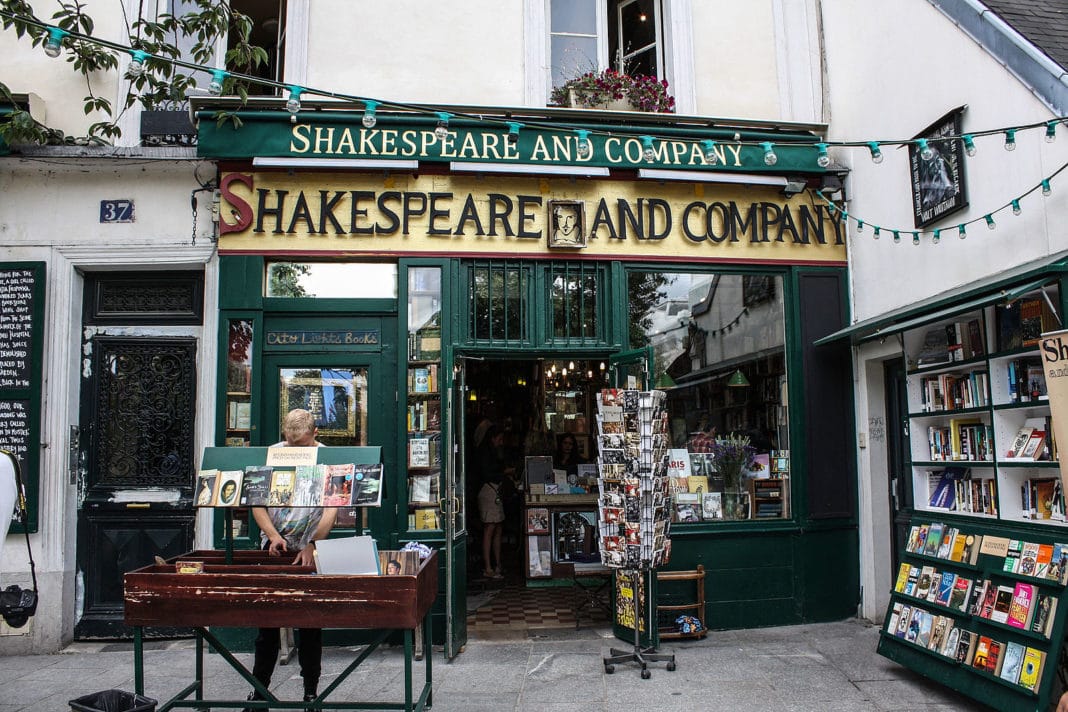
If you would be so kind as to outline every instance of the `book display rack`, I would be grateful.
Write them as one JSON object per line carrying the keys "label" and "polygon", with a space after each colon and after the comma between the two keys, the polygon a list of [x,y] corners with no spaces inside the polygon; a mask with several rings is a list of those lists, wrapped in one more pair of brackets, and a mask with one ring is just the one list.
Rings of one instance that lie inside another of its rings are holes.
{"label": "book display rack", "polygon": [[442,488],[442,451],[441,344],[440,309],[441,305],[441,270],[436,267],[412,267],[408,273],[408,299],[409,323],[406,378],[406,445],[409,530],[439,530],[442,525],[439,505]]}
{"label": "book display rack", "polygon": [[1061,327],[1051,304],[1060,303],[1056,286],[1037,287],[1011,303],[985,306],[904,332],[904,347],[908,363],[907,390],[913,505],[916,511],[959,514],[1002,521],[1065,526],[1066,520],[1048,398],[1037,347],[1040,333]]}
{"label": "book display rack", "polygon": [[914,518],[879,640],[877,652],[928,677],[1001,710],[1045,710],[1050,701],[1063,642],[1066,612],[1065,585],[1068,580],[1068,544],[1042,532],[1022,529],[1010,538],[1002,532],[982,534],[983,524],[975,520],[943,521],[926,516]]}
{"label": "book display rack", "polygon": [[650,586],[654,569],[667,562],[670,552],[670,499],[667,473],[669,444],[664,392],[614,389],[604,389],[598,395],[598,435],[600,495],[598,506],[598,524],[603,564],[617,570],[617,592],[621,586],[631,592],[629,598],[617,595],[617,624],[628,618],[633,627],[634,643],[632,650],[611,649],[603,659],[605,673],[612,674],[617,663],[634,662],[640,666],[642,679],[651,677],[649,662],[666,662],[668,671],[676,670],[675,654],[657,652],[654,646],[642,647],[643,628],[655,625],[654,596]]}

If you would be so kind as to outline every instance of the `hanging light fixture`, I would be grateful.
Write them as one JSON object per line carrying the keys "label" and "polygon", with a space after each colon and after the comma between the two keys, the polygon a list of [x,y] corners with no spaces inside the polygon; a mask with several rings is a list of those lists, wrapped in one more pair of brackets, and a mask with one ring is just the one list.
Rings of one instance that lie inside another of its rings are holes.
{"label": "hanging light fixture", "polygon": [[440,140],[447,138],[449,129],[449,121],[452,115],[447,112],[437,112],[438,122],[434,131],[435,136]]}
{"label": "hanging light fixture", "polygon": [[141,50],[130,50],[131,62],[128,68],[128,73],[132,76],[136,77],[142,74],[144,67],[144,62],[148,59],[149,55],[145,52]]}
{"label": "hanging light fixture", "polygon": [[919,152],[920,158],[925,161],[931,161],[934,157],[934,150],[929,145],[927,140],[922,138],[917,140],[917,145]]}
{"label": "hanging light fixture", "polygon": [[761,142],[761,146],[764,152],[764,163],[769,166],[774,166],[777,162],[777,156],[774,151],[773,144],[770,142]]}
{"label": "hanging light fixture", "polygon": [[592,154],[592,146],[589,139],[589,130],[577,129],[575,131],[577,138],[576,147],[577,157],[581,159],[587,157]]}
{"label": "hanging light fixture", "polygon": [[643,147],[643,158],[648,162],[654,162],[656,155],[652,136],[645,135],[640,137]]}
{"label": "hanging light fixture", "polygon": [[216,69],[212,71],[212,79],[208,87],[209,93],[213,96],[220,96],[222,93],[225,80],[229,75],[227,71],[220,69]]}
{"label": "hanging light fixture", "polygon": [[44,51],[47,56],[51,58],[56,58],[61,54],[63,40],[69,33],[59,28],[53,27],[48,29],[49,35],[43,46]]}
{"label": "hanging light fixture", "polygon": [[966,134],[962,136],[965,148],[966,154],[970,157],[975,156],[977,152],[974,142],[973,138],[970,134]]}
{"label": "hanging light fixture", "polygon": [[300,97],[303,91],[301,87],[295,86],[289,86],[289,97],[286,103],[285,108],[289,113],[294,115],[299,112],[301,108]]}
{"label": "hanging light fixture", "polygon": [[374,127],[377,123],[376,110],[379,102],[372,100],[365,100],[364,102],[365,110],[361,122],[364,127],[369,129]]}
{"label": "hanging light fixture", "polygon": [[750,386],[750,383],[743,372],[738,368],[730,377],[727,382],[727,387],[746,387]]}
{"label": "hanging light fixture", "polygon": [[509,129],[506,139],[509,145],[514,145],[518,143],[520,130],[523,124],[518,122],[508,122]]}
{"label": "hanging light fixture", "polygon": [[703,155],[705,160],[708,165],[717,165],[718,161],[718,156],[716,150],[715,151],[716,142],[712,140],[702,140],[701,144],[703,148]]}
{"label": "hanging light fixture", "polygon": [[1014,151],[1016,147],[1015,136],[1015,129],[1007,129],[1005,132],[1005,142],[1004,147],[1006,151]]}
{"label": "hanging light fixture", "polygon": [[820,167],[827,168],[830,164],[830,159],[828,153],[828,148],[826,143],[816,143],[817,151],[817,163]]}
{"label": "hanging light fixture", "polygon": [[883,162],[883,156],[879,144],[873,141],[867,143],[871,154],[872,163],[879,164]]}

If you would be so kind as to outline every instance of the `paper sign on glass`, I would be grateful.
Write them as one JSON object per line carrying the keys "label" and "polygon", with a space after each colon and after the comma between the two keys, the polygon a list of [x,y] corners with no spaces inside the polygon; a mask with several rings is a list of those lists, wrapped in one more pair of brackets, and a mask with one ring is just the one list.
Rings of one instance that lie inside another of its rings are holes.
{"label": "paper sign on glass", "polygon": [[280,466],[291,467],[306,465],[311,466],[317,464],[317,447],[286,447],[269,447],[267,451],[266,465],[276,467]]}

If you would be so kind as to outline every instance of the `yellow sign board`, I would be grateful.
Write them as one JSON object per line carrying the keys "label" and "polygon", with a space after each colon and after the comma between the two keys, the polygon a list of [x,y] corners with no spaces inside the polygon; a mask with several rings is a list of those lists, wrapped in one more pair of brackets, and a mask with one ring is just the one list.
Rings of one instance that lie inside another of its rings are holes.
{"label": "yellow sign board", "polygon": [[805,193],[787,199],[778,187],[593,179],[436,175],[392,175],[357,173],[311,173],[300,175],[256,171],[223,173],[219,252],[257,254],[512,256],[626,260],[727,261],[844,264],[846,259],[844,224]]}

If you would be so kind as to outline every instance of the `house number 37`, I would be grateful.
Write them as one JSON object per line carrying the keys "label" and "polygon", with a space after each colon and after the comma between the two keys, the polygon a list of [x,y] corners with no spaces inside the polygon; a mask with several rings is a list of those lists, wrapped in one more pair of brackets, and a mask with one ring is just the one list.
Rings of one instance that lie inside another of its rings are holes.
{"label": "house number 37", "polygon": [[100,223],[109,223],[134,222],[134,202],[130,199],[119,199],[117,200],[101,200],[100,205]]}

